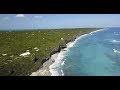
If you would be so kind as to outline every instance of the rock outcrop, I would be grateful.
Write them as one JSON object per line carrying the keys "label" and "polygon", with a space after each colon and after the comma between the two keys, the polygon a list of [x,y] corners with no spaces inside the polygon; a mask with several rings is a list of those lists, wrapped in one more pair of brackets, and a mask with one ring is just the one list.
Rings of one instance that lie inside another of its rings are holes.
{"label": "rock outcrop", "polygon": [[66,40],[64,40],[65,44],[59,44],[59,46],[58,46],[52,50],[50,54],[44,59],[43,59],[41,63],[43,66],[43,62],[44,63],[50,59],[51,55],[55,54],[56,53],[61,51],[61,49],[63,49],[67,47],[66,44],[73,41],[80,36],[80,34],[76,34],[78,35],[73,36],[73,38]]}
{"label": "rock outcrop", "polygon": [[49,60],[51,56],[52,55],[56,53],[62,51],[60,50],[66,48],[66,45],[64,45],[60,44],[58,47],[54,48],[51,52],[46,58],[42,60],[41,64],[43,65],[43,63]]}
{"label": "rock outcrop", "polygon": [[32,59],[34,62],[34,63],[37,62],[38,58],[36,56]]}
{"label": "rock outcrop", "polygon": [[43,63],[44,63],[50,59],[50,56],[47,56],[46,58],[42,60],[41,64],[43,65]]}
{"label": "rock outcrop", "polygon": [[15,71],[12,69],[9,71],[9,75],[7,76],[9,76],[13,75]]}
{"label": "rock outcrop", "polygon": [[72,37],[74,38],[64,40],[64,41],[66,44],[70,42],[75,41],[75,39],[79,37],[81,35],[79,34],[76,35]]}
{"label": "rock outcrop", "polygon": [[50,56],[56,53],[61,51],[61,49],[63,49],[67,47],[65,43],[65,45],[61,44],[57,47],[55,48],[54,48],[50,54]]}

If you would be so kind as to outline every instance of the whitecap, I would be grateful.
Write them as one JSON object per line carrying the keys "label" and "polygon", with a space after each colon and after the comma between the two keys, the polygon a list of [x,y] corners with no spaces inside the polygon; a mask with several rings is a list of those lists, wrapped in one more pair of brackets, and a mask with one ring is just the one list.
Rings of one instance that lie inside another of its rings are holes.
{"label": "whitecap", "polygon": [[[49,66],[49,70],[51,74],[51,76],[61,76],[61,74],[59,72],[61,71],[62,75],[63,77],[64,75],[63,69],[62,71],[61,69],[61,66],[65,64],[65,61],[64,62],[63,59],[65,57],[67,52],[68,52],[70,48],[74,46],[78,40],[82,39],[82,38],[97,32],[102,31],[107,29],[99,29],[99,30],[91,32],[92,33],[82,35],[76,39],[75,40],[74,42],[69,42],[71,43],[67,44],[67,47],[64,52],[62,51],[59,53],[57,58],[53,64]],[[57,70],[61,70],[60,71],[59,71]],[[67,50],[67,51],[66,52],[66,50]],[[64,61],[65,59],[66,60],[65,58]]]}
{"label": "whitecap", "polygon": [[52,76],[60,76],[60,75],[57,70],[53,69],[50,69],[51,75]]}
{"label": "whitecap", "polygon": [[51,72],[51,76],[60,76],[60,74],[57,69],[59,69],[61,65],[62,64],[63,64],[62,58],[63,59],[66,52],[61,51],[58,55],[57,59],[55,61],[52,65],[51,64],[49,68],[50,70],[49,71]]}
{"label": "whitecap", "polygon": [[120,41],[116,40],[112,40],[111,42],[115,43],[119,43]]}
{"label": "whitecap", "polygon": [[120,53],[120,51],[119,51],[115,49],[113,49],[114,53]]}
{"label": "whitecap", "polygon": [[65,64],[65,61],[64,61],[60,64],[63,65]]}
{"label": "whitecap", "polygon": [[62,74],[60,75],[64,76],[63,70],[61,70],[61,71]]}

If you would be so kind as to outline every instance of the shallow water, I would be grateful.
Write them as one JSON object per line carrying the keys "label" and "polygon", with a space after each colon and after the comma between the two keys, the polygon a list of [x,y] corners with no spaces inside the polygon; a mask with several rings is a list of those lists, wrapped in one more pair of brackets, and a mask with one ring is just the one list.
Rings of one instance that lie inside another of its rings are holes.
{"label": "shallow water", "polygon": [[109,28],[102,30],[101,31],[89,34],[77,40],[72,46],[73,47],[69,47],[66,52],[62,52],[59,56],[56,61],[58,61],[52,65],[51,64],[51,69],[54,74],[52,75],[56,75],[54,71],[56,71],[58,76],[59,75],[62,76],[62,75],[67,76],[119,76],[120,74],[120,28]]}

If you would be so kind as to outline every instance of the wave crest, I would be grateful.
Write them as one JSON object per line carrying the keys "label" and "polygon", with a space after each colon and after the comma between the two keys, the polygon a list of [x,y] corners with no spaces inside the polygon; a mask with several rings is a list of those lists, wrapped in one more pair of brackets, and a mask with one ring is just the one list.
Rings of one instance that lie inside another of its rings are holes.
{"label": "wave crest", "polygon": [[[67,48],[65,48],[65,51],[61,51],[58,55],[58,56],[54,63],[51,65],[50,65],[49,69],[51,70],[49,70],[51,74],[51,76],[64,76],[64,73],[62,69],[61,70],[61,65],[62,67],[65,63],[65,61],[66,59],[63,60],[63,59],[65,56],[68,51],[69,53],[69,48],[73,47],[76,43],[78,40],[82,39],[82,38],[97,32],[102,31],[107,29],[100,29],[95,31],[94,31],[88,34],[81,35],[81,36],[76,39],[75,40],[75,41],[70,43],[70,44],[67,45]],[[59,70],[59,71],[58,72],[58,70]]]}
{"label": "wave crest", "polygon": [[115,49],[113,49],[114,53],[120,53],[120,51],[119,51]]}
{"label": "wave crest", "polygon": [[120,43],[120,41],[116,40],[112,40],[111,42],[116,43]]}

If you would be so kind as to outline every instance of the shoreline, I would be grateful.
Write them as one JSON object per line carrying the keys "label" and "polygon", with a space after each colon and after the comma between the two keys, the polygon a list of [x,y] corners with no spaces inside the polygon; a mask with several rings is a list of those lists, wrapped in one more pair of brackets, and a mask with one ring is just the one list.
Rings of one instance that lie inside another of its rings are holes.
{"label": "shoreline", "polygon": [[55,76],[57,75],[52,75],[50,68],[51,65],[55,62],[58,57],[58,55],[68,48],[72,47],[76,42],[77,40],[81,39],[81,38],[86,36],[89,35],[90,35],[96,32],[102,31],[105,29],[100,29],[93,31],[89,33],[81,35],[77,37],[76,38],[75,40],[67,43],[66,45],[67,47],[63,49],[61,49],[61,51],[56,53],[52,55],[51,56],[49,60],[44,63],[43,62],[43,67],[38,70],[37,71],[32,73],[30,76]]}
{"label": "shoreline", "polygon": [[37,71],[32,73],[30,76],[51,76],[53,74],[50,72],[50,68],[49,67],[54,63],[57,58],[59,54],[59,53],[63,52],[64,49],[68,48],[69,45],[75,41],[73,41],[66,44],[67,47],[63,49],[61,49],[61,51],[56,53],[50,56],[52,57],[47,61],[44,63],[43,62],[43,67],[38,70]]}

